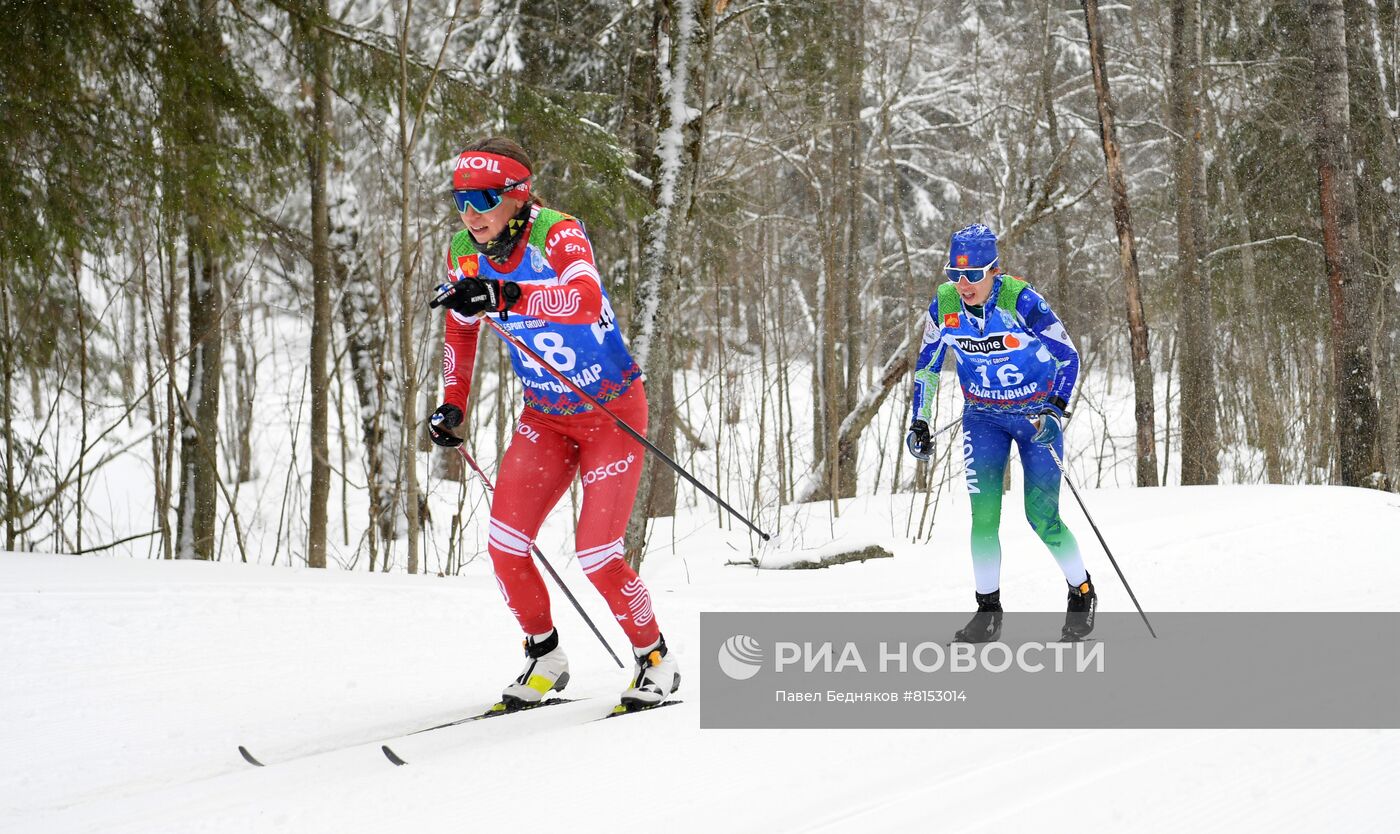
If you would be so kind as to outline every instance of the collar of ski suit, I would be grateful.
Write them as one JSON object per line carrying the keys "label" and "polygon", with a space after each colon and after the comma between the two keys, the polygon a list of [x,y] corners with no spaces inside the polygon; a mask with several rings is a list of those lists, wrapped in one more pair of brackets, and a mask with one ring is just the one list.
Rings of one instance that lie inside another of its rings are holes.
{"label": "collar of ski suit", "polygon": [[[522,261],[531,229],[540,209],[538,205],[528,204],[511,219],[498,237],[487,244],[475,244],[476,248],[487,256],[487,260],[492,269],[503,274],[512,272]],[[490,252],[493,243],[498,246],[503,237],[513,242],[513,246],[504,261],[498,261],[492,258]]]}

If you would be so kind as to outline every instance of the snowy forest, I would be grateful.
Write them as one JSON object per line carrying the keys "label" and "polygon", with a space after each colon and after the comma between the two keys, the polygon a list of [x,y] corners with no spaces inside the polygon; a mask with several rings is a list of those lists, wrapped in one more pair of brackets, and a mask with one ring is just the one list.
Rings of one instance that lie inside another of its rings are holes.
{"label": "snowy forest", "polygon": [[[6,3],[0,57],[0,418],[4,449],[4,548],[452,574],[482,553],[487,498],[456,455],[428,443],[425,421],[441,401],[442,312],[428,309],[458,217],[451,200],[451,163],[468,141],[500,134],[528,148],[542,200],[584,220],[625,335],[647,378],[652,440],[758,523],[781,531],[798,505],[889,493],[940,494],[960,477],[954,435],[943,436],[931,466],[904,453],[914,359],[953,230],[981,221],[999,232],[1003,267],[1041,290],[1067,325],[1084,362],[1066,442],[1070,468],[1085,485],[1334,484],[1400,491],[1400,143],[1400,7],[1368,0],[1111,3],[1093,1],[769,0],[52,0]],[[513,433],[521,395],[501,344],[483,338],[464,437],[490,470]],[[650,462],[626,541],[634,565],[670,542],[648,541],[649,521],[686,509],[739,528],[666,468]],[[937,425],[955,419],[960,406],[946,374]]]}

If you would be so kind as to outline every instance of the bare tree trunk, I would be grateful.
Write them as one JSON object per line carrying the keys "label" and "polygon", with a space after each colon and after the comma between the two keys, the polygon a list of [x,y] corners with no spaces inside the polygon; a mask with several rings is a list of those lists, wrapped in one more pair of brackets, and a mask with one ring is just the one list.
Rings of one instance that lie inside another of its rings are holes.
{"label": "bare tree trunk", "polygon": [[[1059,134],[1054,95],[1054,71],[1057,59],[1051,15],[1051,0],[1045,0],[1042,11],[1043,40],[1044,44],[1040,78],[1041,94],[1045,109],[1048,141],[1052,159],[1061,160],[1064,150],[1064,144]],[[1053,211],[1051,218],[1055,241],[1056,261],[1056,277],[1055,288],[1058,295],[1056,307],[1059,315],[1071,332],[1078,332],[1076,326],[1079,315],[1071,285],[1068,238],[1060,211]]]}
{"label": "bare tree trunk", "polygon": [[[676,360],[673,328],[668,327],[664,337],[658,344],[651,367],[670,368],[667,372],[650,374],[646,381],[649,413],[647,437],[662,451],[674,459],[677,453],[676,432],[676,403],[674,380]],[[678,496],[678,477],[667,465],[647,457],[644,481],[648,484],[645,504],[639,499],[637,503],[645,508],[645,515],[650,518],[669,517],[675,514]],[[634,566],[640,564],[640,554]]]}
{"label": "bare tree trunk", "polygon": [[412,250],[416,248],[410,233],[411,196],[413,192],[412,161],[413,141],[408,120],[410,111],[408,67],[409,31],[412,14],[411,0],[402,11],[402,27],[398,38],[400,74],[398,92],[400,171],[399,251],[400,265],[399,299],[401,316],[399,345],[403,418],[401,445],[404,491],[404,508],[407,524],[407,569],[410,574],[418,573],[419,564],[420,507],[416,457],[418,374],[413,342],[414,320],[413,274],[416,257]]}
{"label": "bare tree trunk", "polygon": [[854,497],[857,491],[859,432],[842,437],[841,425],[855,409],[859,398],[862,345],[855,323],[864,320],[859,304],[861,283],[854,277],[861,271],[860,244],[862,237],[861,217],[863,209],[862,188],[863,132],[861,119],[863,82],[865,13],[864,0],[844,0],[837,28],[839,93],[837,140],[840,151],[837,155],[842,167],[836,178],[841,199],[845,238],[841,259],[842,293],[837,305],[841,312],[838,320],[829,324],[841,327],[845,366],[841,375],[840,408],[834,416],[837,428],[834,461],[836,468],[835,487],[840,498]]}
{"label": "bare tree trunk", "polygon": [[[222,312],[224,279],[221,259],[216,255],[213,223],[203,215],[201,201],[209,196],[204,182],[194,182],[183,211],[183,231],[186,242],[187,294],[190,345],[186,394],[180,414],[181,433],[179,503],[175,556],[182,559],[213,559],[217,514],[217,455],[223,338]],[[178,29],[188,29],[195,43],[209,55],[218,55],[224,47],[215,0],[202,0],[187,5],[171,4],[166,8]],[[218,141],[218,106],[205,91],[200,89],[193,99],[181,103],[182,130],[188,138],[192,154]],[[173,340],[173,321],[166,337]]]}
{"label": "bare tree trunk", "polygon": [[1116,137],[1115,118],[1105,63],[1097,0],[1081,0],[1085,16],[1102,143],[1111,195],[1115,226],[1119,242],[1120,267],[1124,277],[1127,313],[1132,355],[1132,374],[1134,379],[1137,465],[1137,486],[1157,486],[1153,381],[1147,327],[1142,303],[1137,254],[1126,182]]}
{"label": "bare tree trunk", "polygon": [[6,281],[0,288],[0,326],[3,330],[0,346],[3,350],[3,388],[0,392],[3,396],[3,423],[5,458],[5,520],[6,524],[5,547],[6,551],[14,551],[17,537],[16,524],[19,509],[14,478],[13,387],[14,366],[10,300],[10,284]]}
{"label": "bare tree trunk", "polygon": [[[839,497],[839,449],[837,438],[844,399],[842,368],[837,348],[838,332],[843,331],[845,322],[840,320],[838,302],[841,281],[837,277],[840,265],[833,247],[827,246],[819,279],[817,311],[819,343],[814,370],[815,374],[814,387],[818,400],[814,418],[814,463],[822,483],[821,491],[813,496],[836,501]],[[832,240],[835,209],[829,200],[819,210],[823,240]],[[833,505],[833,511],[839,516],[839,503]]]}
{"label": "bare tree trunk", "polygon": [[[160,348],[166,370],[164,458],[158,493],[164,496],[159,511],[167,514],[170,506],[178,503],[176,480],[176,445],[178,428],[182,423],[178,413],[178,390],[175,371],[176,361],[176,338],[180,274],[175,239],[162,225],[164,244],[160,264],[162,316],[160,339]],[[178,512],[176,531],[165,531],[163,557],[168,560],[176,557],[175,543],[178,537]]]}
{"label": "bare tree trunk", "polygon": [[[437,382],[441,374],[427,376],[421,389],[421,403],[425,419],[432,414],[440,401]],[[461,456],[457,454],[447,455],[445,450],[435,445],[427,431],[417,432],[417,451],[427,456],[430,463],[435,455],[440,462],[452,459],[461,460]],[[445,314],[428,317],[426,338],[428,344],[435,347],[444,344],[446,327]],[[460,481],[461,465],[455,468],[459,475],[456,480]],[[446,258],[447,247],[443,247],[443,257]],[[428,367],[433,367],[431,358]],[[476,390],[474,384],[470,390]]]}
{"label": "bare tree trunk", "polygon": [[248,339],[245,330],[246,309],[236,300],[230,303],[239,313],[235,316],[231,315],[226,329],[233,342],[235,368],[234,381],[233,423],[229,439],[234,448],[233,458],[236,470],[236,483],[245,483],[251,481],[254,475],[252,465],[252,440],[254,407],[256,398],[258,357],[252,341]]}
{"label": "bare tree trunk", "polygon": [[207,236],[212,230],[195,215],[187,225],[189,288],[188,297],[191,349],[189,355],[189,372],[182,421],[179,503],[176,550],[178,559],[213,559],[217,508],[216,470],[222,351],[222,273]]}
{"label": "bare tree trunk", "polygon": [[1397,140],[1393,52],[1383,48],[1383,32],[1375,5],[1365,0],[1344,0],[1347,30],[1357,36],[1348,37],[1348,69],[1351,111],[1351,135],[1355,140],[1354,155],[1360,171],[1373,172],[1356,180],[1364,264],[1375,273],[1369,278],[1377,293],[1371,301],[1371,336],[1379,404],[1377,471],[1383,473],[1377,486],[1400,491],[1400,389],[1396,379],[1396,362],[1400,355],[1400,322],[1396,322],[1400,297],[1400,196],[1392,185],[1400,181],[1400,144]]}
{"label": "bare tree trunk", "polygon": [[[151,423],[165,428],[152,436],[155,513],[161,533],[160,547],[161,559],[174,559],[174,533],[170,524],[170,508],[175,503],[172,497],[173,465],[177,419],[175,410],[174,347],[173,325],[177,294],[167,286],[167,275],[174,283],[176,276],[173,248],[169,236],[165,234],[163,220],[157,215],[154,252],[160,286],[158,296],[159,308],[152,302],[149,275],[145,260],[141,261],[142,292],[148,307],[147,323],[154,329],[147,337],[147,374],[149,389]],[[158,412],[155,400],[155,362],[149,351],[152,343],[159,353],[165,373],[163,414]],[[145,252],[144,240],[138,236],[138,250]],[[153,318],[157,308],[160,313],[159,323]]]}
{"label": "bare tree trunk", "polygon": [[342,325],[346,333],[352,381],[356,390],[369,504],[370,524],[367,532],[372,563],[377,563],[379,539],[391,539],[393,535],[393,510],[389,499],[394,467],[386,465],[386,458],[392,456],[386,449],[386,441],[391,440],[384,424],[398,424],[384,413],[393,407],[387,400],[383,379],[387,347],[382,329],[375,326],[373,313],[380,305],[376,284],[368,278],[358,258],[357,235],[342,231],[340,236],[350,241],[348,256],[357,260],[354,272],[333,252],[333,268],[340,288]]}
{"label": "bare tree trunk", "polygon": [[[680,275],[679,230],[689,211],[693,191],[686,175],[688,166],[693,170],[699,143],[687,135],[691,59],[699,18],[690,0],[656,0],[653,11],[656,58],[657,96],[650,105],[655,132],[652,200],[654,208],[646,223],[646,243],[642,259],[642,276],[635,290],[629,333],[633,355],[646,373],[649,410],[648,438],[667,454],[675,455],[674,354],[669,322]],[[675,474],[648,459],[626,533],[625,554],[632,567],[640,567],[645,551],[648,518],[675,513]]]}
{"label": "bare tree trunk", "polygon": [[[84,516],[85,502],[84,494],[86,454],[88,447],[88,346],[86,318],[82,304],[77,306],[76,315],[79,338],[78,342],[80,427],[77,465],[75,510],[76,514],[75,551],[81,553],[83,549]],[[81,287],[81,253],[75,250],[70,254],[73,287]]]}
{"label": "bare tree trunk", "polygon": [[1322,231],[1331,311],[1339,471],[1341,483],[1351,486],[1376,486],[1373,475],[1378,472],[1378,411],[1372,379],[1372,357],[1369,320],[1376,293],[1363,267],[1351,145],[1346,34],[1342,0],[1312,0],[1309,7],[1309,29],[1318,115],[1315,131]]}
{"label": "bare tree trunk", "polygon": [[830,102],[820,113],[830,126],[825,134],[829,139],[826,174],[817,189],[818,206],[816,216],[822,247],[816,305],[818,342],[813,371],[816,402],[813,437],[813,475],[821,480],[819,488],[804,487],[803,495],[833,501],[833,512],[839,515],[839,499],[853,494],[858,463],[856,437],[842,445],[840,427],[853,405],[858,385],[859,355],[856,302],[855,255],[859,237],[860,192],[860,85],[862,73],[860,0],[839,0],[834,6],[825,37],[833,56],[832,82],[823,88]]}
{"label": "bare tree trunk", "polygon": [[1201,62],[1201,25],[1198,0],[1172,0],[1171,123],[1173,131],[1178,257],[1177,272],[1181,306],[1177,324],[1180,370],[1181,484],[1213,484],[1218,481],[1220,445],[1214,384],[1215,349],[1211,291],[1202,257],[1206,250],[1204,168],[1202,151],[1204,91]]}
{"label": "bare tree trunk", "polygon": [[330,57],[327,36],[319,27],[327,15],[325,0],[312,0],[303,32],[310,63],[313,104],[312,122],[307,132],[306,149],[310,178],[313,302],[313,315],[310,344],[310,418],[311,478],[307,552],[309,567],[325,569],[329,495],[332,477],[327,439],[329,428],[329,380],[327,362],[332,323],[330,293],[332,280],[327,183],[328,160],[333,142],[330,79]]}

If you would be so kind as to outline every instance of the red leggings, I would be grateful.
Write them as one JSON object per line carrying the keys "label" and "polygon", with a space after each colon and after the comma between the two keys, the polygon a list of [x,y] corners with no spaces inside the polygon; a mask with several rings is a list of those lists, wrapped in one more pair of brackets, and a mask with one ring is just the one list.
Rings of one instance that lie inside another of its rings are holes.
{"label": "red leggings", "polygon": [[[635,647],[644,648],[658,641],[659,633],[648,590],[623,557],[623,538],[641,478],[644,448],[604,414],[594,411],[564,417],[547,415],[526,407],[500,467],[491,513],[488,548],[500,587],[509,608],[527,634],[544,634],[553,627],[548,592],[529,549],[545,518],[571,484],[576,473],[581,473],[583,500],[575,537],[578,563],[605,600]],[[641,434],[646,432],[647,404],[642,384],[637,383],[607,406]]]}

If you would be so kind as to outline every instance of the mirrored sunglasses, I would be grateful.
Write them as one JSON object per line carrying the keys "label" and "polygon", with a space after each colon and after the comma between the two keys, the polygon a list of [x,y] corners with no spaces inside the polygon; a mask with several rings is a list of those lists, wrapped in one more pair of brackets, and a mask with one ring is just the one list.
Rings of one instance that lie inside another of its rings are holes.
{"label": "mirrored sunglasses", "polygon": [[487,213],[500,205],[502,199],[503,191],[498,189],[481,189],[477,190],[456,190],[452,193],[459,213],[466,213],[469,206],[479,213]]}
{"label": "mirrored sunglasses", "polygon": [[945,274],[952,282],[963,280],[974,284],[983,281],[997,265],[997,261],[993,260],[991,264],[981,267],[953,267],[951,263],[945,264],[944,269]]}

